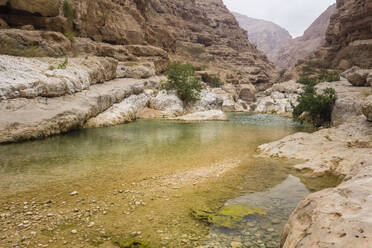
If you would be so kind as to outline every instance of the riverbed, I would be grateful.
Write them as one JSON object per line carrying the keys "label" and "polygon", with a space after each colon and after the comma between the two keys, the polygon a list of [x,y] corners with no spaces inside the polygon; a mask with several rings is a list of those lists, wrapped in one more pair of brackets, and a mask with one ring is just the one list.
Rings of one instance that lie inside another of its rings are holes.
{"label": "riverbed", "polygon": [[[80,130],[42,140],[0,146],[0,247],[117,247],[121,241],[130,239],[147,242],[152,247],[279,247],[281,231],[289,216],[300,200],[311,192],[337,184],[337,180],[333,178],[310,179],[293,169],[295,162],[281,159],[264,159],[256,157],[255,149],[261,144],[280,139],[290,134],[300,131],[310,132],[312,130],[296,123],[290,119],[267,115],[229,114],[229,121],[219,122],[181,122],[161,120],[140,120],[133,123],[106,128]],[[228,221],[229,225],[198,219],[192,213],[196,210],[215,214],[232,206],[260,210]]]}

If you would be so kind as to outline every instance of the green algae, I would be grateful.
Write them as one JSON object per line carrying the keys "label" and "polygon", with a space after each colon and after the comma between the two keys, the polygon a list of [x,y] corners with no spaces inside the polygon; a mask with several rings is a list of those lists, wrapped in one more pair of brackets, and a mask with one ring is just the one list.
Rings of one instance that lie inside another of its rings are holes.
{"label": "green algae", "polygon": [[263,208],[257,207],[252,207],[241,205],[231,205],[223,208],[217,211],[213,211],[208,209],[192,209],[191,213],[193,217],[199,220],[215,226],[223,227],[231,229],[239,227],[241,222],[245,217],[250,216],[266,216],[267,214]]}

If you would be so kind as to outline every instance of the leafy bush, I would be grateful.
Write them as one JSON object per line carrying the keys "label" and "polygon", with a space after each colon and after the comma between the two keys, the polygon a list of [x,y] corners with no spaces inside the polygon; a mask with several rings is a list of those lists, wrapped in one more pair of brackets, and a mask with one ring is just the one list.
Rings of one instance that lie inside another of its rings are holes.
{"label": "leafy bush", "polygon": [[296,120],[302,122],[307,121],[311,123],[316,127],[319,127],[323,125],[329,125],[331,121],[331,116],[337,97],[334,89],[330,88],[325,89],[322,94],[316,93],[315,84],[309,84],[304,87],[304,92],[300,94],[298,100],[299,104],[294,107],[293,116]]}
{"label": "leafy bush", "polygon": [[168,78],[163,87],[167,90],[176,90],[177,95],[183,102],[187,104],[187,103],[194,102],[200,99],[200,93],[202,86],[200,82],[200,78],[195,76],[195,72],[194,67],[190,64],[171,63],[166,73],[165,73]]}
{"label": "leafy bush", "polygon": [[60,64],[56,67],[59,69],[66,69],[66,68],[68,64],[68,58],[66,57],[63,63]]}
{"label": "leafy bush", "polygon": [[65,37],[66,37],[72,42],[76,41],[75,40],[75,34],[70,32],[66,32],[65,34],[64,32]]}
{"label": "leafy bush", "polygon": [[203,79],[210,87],[215,88],[221,87],[223,84],[222,80],[216,75],[212,75],[206,74],[208,75],[203,76]]}
{"label": "leafy bush", "polygon": [[339,81],[340,79],[340,75],[337,71],[334,71],[330,72],[324,72],[315,76],[312,77],[308,76],[301,76],[299,80],[297,80],[297,83],[304,84],[304,85],[317,84],[321,82],[330,82]]}
{"label": "leafy bush", "polygon": [[75,17],[74,13],[74,9],[72,3],[71,4],[68,0],[64,0],[63,5],[63,11],[64,15],[68,20],[72,22],[72,20],[73,22]]}

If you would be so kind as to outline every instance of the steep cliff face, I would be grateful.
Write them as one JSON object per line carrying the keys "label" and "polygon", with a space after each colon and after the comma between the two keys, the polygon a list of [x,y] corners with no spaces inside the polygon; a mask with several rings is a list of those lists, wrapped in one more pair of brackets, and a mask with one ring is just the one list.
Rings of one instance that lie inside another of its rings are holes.
{"label": "steep cliff face", "polygon": [[303,36],[293,39],[289,41],[280,48],[273,52],[273,55],[269,58],[280,68],[290,68],[294,66],[298,60],[303,59],[312,54],[317,47],[321,45],[324,41],[327,28],[330,22],[330,18],[336,9],[336,4],[332,5],[314,21],[310,27],[305,31]]}
{"label": "steep cliff face", "polygon": [[[111,51],[121,49],[125,59],[132,59],[137,55],[132,51],[128,51],[128,46],[134,45],[158,47],[166,51],[170,56],[180,60],[192,62],[204,69],[208,68],[220,72],[222,77],[229,83],[242,84],[255,84],[259,87],[265,88],[275,75],[274,67],[261,52],[256,49],[248,40],[245,32],[241,29],[233,16],[226,8],[221,0],[132,0],[128,1],[122,0],[70,0],[70,14],[65,1],[38,0],[31,4],[22,0],[5,0],[0,2],[0,16],[5,24],[13,28],[30,29],[54,31],[62,33],[73,33],[78,37],[84,38],[75,40],[70,49],[74,53],[94,53],[101,56],[109,56],[113,52],[108,53],[102,52],[102,43]],[[19,47],[21,41],[23,48],[36,44],[34,40],[28,44],[26,39],[15,39],[13,34],[0,35],[2,47]],[[24,38],[23,32],[18,31],[17,35]],[[2,53],[7,53],[6,49],[2,49]],[[152,53],[148,57],[154,57]],[[96,48],[99,43],[100,48]]]}
{"label": "steep cliff face", "polygon": [[325,43],[314,54],[313,59],[325,61],[329,67],[342,69],[346,69],[354,65],[355,65],[365,68],[372,68],[372,0],[337,0],[337,9],[335,14],[331,18],[329,26],[326,33]]}
{"label": "steep cliff face", "polygon": [[292,39],[292,37],[287,30],[272,22],[253,18],[237,13],[233,13],[242,28],[248,31],[248,38],[252,43],[256,44],[258,49],[262,51],[272,60],[273,56],[276,51],[282,47]]}

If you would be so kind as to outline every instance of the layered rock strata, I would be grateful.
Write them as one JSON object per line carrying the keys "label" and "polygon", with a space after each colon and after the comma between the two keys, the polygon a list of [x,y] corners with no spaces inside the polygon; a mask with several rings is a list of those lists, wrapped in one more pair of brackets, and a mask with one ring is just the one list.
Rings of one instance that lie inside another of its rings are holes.
{"label": "layered rock strata", "polygon": [[[0,60],[4,63],[0,70],[0,95],[0,143],[6,143],[47,137],[74,129],[108,126],[120,124],[132,121],[140,117],[155,118],[174,118],[196,112],[201,113],[185,117],[190,120],[226,119],[220,111],[248,111],[247,104],[233,97],[237,94],[233,85],[224,85],[225,89],[208,87],[205,83],[202,91],[200,100],[190,105],[185,106],[175,93],[161,90],[160,81],[166,79],[155,75],[154,65],[148,62],[140,64],[121,65],[115,60],[111,58],[95,57],[72,58],[68,60],[61,58],[26,58],[1,55]],[[125,72],[125,78],[121,78],[123,71]],[[146,109],[150,111],[145,114]]]}
{"label": "layered rock strata", "polygon": [[355,65],[364,68],[372,68],[372,25],[372,0],[337,0],[337,9],[335,14],[331,18],[326,34],[325,42],[315,53],[312,59],[324,61],[332,68],[347,69]]}
{"label": "layered rock strata", "polygon": [[[70,10],[66,10],[64,1],[39,1],[31,7],[26,1],[18,0],[0,1],[0,16],[6,25],[14,29],[6,30],[1,30],[0,37],[1,53],[14,55],[47,56],[77,55],[86,53],[101,56],[112,57],[121,61],[135,60],[150,61],[156,62],[157,72],[164,70],[164,65],[169,55],[175,59],[192,62],[202,67],[209,67],[218,72],[225,81],[236,84],[255,84],[259,88],[266,88],[276,74],[273,66],[262,53],[257,50],[248,40],[245,32],[241,29],[233,16],[226,8],[221,0],[199,0],[195,1],[143,0],[118,1],[102,0],[95,1],[81,0],[68,1],[70,5]],[[51,4],[54,8],[47,8]],[[148,53],[144,50],[148,47]]]}

